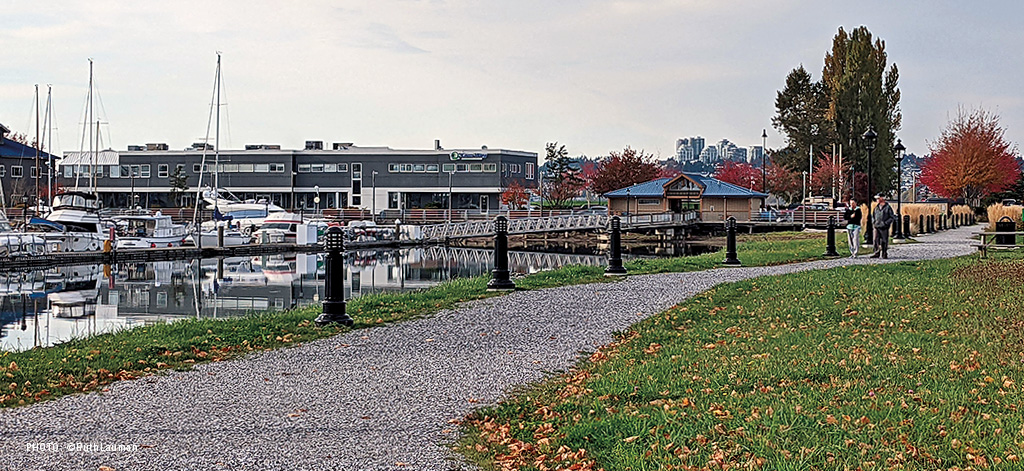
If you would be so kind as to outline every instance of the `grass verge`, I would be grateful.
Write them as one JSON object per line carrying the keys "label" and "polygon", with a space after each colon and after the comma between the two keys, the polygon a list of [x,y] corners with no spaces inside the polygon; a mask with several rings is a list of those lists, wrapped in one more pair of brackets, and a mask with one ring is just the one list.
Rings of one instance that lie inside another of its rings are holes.
{"label": "grass verge", "polygon": [[[114,381],[141,377],[169,369],[187,369],[198,363],[232,359],[252,352],[285,347],[334,335],[344,330],[336,326],[318,327],[311,321],[320,313],[320,308],[303,308],[289,311],[262,313],[227,319],[191,319],[130,329],[76,340],[50,347],[0,354],[0,407],[20,406],[73,393],[101,390]],[[422,291],[364,295],[347,303],[347,311],[356,320],[355,329],[426,316],[463,302],[495,295],[486,291],[487,277],[454,280]],[[739,258],[747,265],[774,264],[815,259],[823,252],[823,236],[819,234],[778,233],[743,237],[738,247]],[[570,266],[527,276],[516,281],[519,289],[537,289],[575,284],[612,281],[603,275],[603,267]],[[700,270],[718,266],[723,255],[711,253],[693,257],[635,260],[625,264],[632,274]]]}
{"label": "grass verge", "polygon": [[1024,451],[1024,261],[1019,254],[1000,254],[982,262],[977,257],[844,268],[754,279],[720,286],[636,325],[569,372],[523,391],[498,406],[479,411],[466,422],[466,434],[456,448],[487,469],[721,470],[726,469],[817,470],[924,469],[1022,469],[1020,458]]}

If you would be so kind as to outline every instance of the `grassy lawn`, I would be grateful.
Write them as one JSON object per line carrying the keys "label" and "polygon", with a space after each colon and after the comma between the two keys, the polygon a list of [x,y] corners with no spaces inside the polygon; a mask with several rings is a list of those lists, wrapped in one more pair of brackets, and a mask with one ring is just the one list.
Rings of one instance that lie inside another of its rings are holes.
{"label": "grassy lawn", "polygon": [[1024,262],[1020,254],[997,254],[985,262],[973,257],[915,263],[853,267],[764,278],[723,285],[638,324],[567,373],[523,391],[499,405],[477,413],[464,424],[467,434],[457,449],[488,469],[722,470],[1024,469],[1024,314]]}
{"label": "grassy lawn", "polygon": [[[188,369],[197,363],[228,360],[256,351],[285,347],[334,335],[345,330],[336,326],[318,327],[311,321],[321,312],[318,307],[222,319],[188,319],[165,324],[158,324],[81,339],[50,347],[0,354],[0,407],[18,406],[77,392],[101,390],[112,381],[136,378],[168,369]],[[486,291],[487,276],[454,280],[426,290],[402,293],[384,293],[361,296],[347,303],[347,311],[356,321],[355,329],[428,316],[466,301],[497,295]],[[824,251],[823,235],[783,234],[748,236],[738,247],[739,258],[747,265],[772,264],[815,259]],[[519,289],[537,289],[573,284],[615,281],[604,276],[602,267],[573,266],[535,274],[516,280]],[[705,254],[701,256],[631,261],[625,265],[633,274],[699,270],[718,266],[724,254]]]}

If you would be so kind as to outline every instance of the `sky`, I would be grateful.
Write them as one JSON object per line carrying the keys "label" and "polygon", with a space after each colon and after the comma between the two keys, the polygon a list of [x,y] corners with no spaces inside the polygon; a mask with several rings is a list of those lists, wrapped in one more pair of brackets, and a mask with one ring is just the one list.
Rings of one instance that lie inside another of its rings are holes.
{"label": "sky", "polygon": [[132,144],[163,143],[180,150],[207,136],[217,52],[223,53],[222,148],[240,148],[246,144],[280,144],[284,148],[301,148],[307,139],[406,149],[430,149],[437,138],[445,148],[491,147],[543,153],[546,141],[565,144],[571,155],[601,156],[629,145],[664,158],[673,156],[675,139],[699,135],[714,143],[724,137],[741,146],[760,145],[762,129],[768,129],[768,148],[784,147],[785,137],[771,127],[775,97],[790,70],[802,64],[817,80],[838,27],[850,30],[863,25],[885,42],[889,60],[899,66],[903,127],[897,132],[910,153],[924,154],[958,108],[984,108],[1000,115],[1008,141],[1024,140],[1024,30],[1024,1],[868,1],[792,0],[758,1],[707,0],[591,1],[510,0],[240,1],[1,1],[0,39],[4,57],[0,82],[0,122],[15,131],[34,136],[34,85],[39,83],[44,104],[47,84],[52,84],[55,148],[66,152],[80,150],[90,57],[94,63],[103,146],[123,150]]}

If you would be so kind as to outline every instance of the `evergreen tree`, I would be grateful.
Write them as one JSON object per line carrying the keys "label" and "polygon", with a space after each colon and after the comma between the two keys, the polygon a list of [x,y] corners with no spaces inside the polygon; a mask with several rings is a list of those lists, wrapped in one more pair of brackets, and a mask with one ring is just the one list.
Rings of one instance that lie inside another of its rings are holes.
{"label": "evergreen tree", "polygon": [[584,181],[580,175],[580,168],[574,159],[570,158],[564,145],[554,142],[546,144],[546,170],[543,175],[542,193],[549,205],[553,207],[562,207],[567,205],[569,201],[578,196],[584,185]]}
{"label": "evergreen tree", "polygon": [[787,75],[785,88],[777,93],[775,105],[778,114],[772,119],[773,126],[786,135],[787,146],[772,154],[773,162],[798,171],[808,170],[810,152],[812,145],[816,152],[826,150],[826,146],[830,148],[834,138],[831,125],[825,117],[830,102],[823,83],[812,81],[812,77],[801,65]]}

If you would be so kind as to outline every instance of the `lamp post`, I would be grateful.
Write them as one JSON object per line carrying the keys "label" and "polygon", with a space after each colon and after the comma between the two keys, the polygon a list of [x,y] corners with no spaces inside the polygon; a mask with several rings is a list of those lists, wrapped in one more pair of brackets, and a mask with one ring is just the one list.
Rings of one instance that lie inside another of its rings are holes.
{"label": "lamp post", "polygon": [[452,189],[452,179],[455,171],[454,169],[449,172],[449,183],[448,202],[447,223],[451,224],[452,208],[452,198],[453,194]]}
{"label": "lamp post", "polygon": [[[766,195],[769,194],[767,190],[766,167],[766,137],[767,139],[766,129],[763,129],[762,136],[762,153],[761,157],[762,171],[762,190]],[[767,205],[767,196],[761,206],[764,207]]]}
{"label": "lamp post", "polygon": [[314,199],[314,206],[315,212],[319,213],[320,193],[320,188],[317,184],[314,187],[315,194]]}
{"label": "lamp post", "polygon": [[901,229],[903,224],[902,219],[901,207],[902,195],[902,156],[905,152],[906,148],[902,143],[900,139],[898,139],[897,143],[894,147],[894,151],[896,151],[896,157],[898,161],[897,209],[896,213],[897,217],[897,221],[896,230],[893,239],[904,239],[904,235]]}
{"label": "lamp post", "polygon": [[23,224],[27,226],[28,216],[28,205],[29,197],[26,195],[22,195],[21,199],[22,203]]}
{"label": "lamp post", "polygon": [[628,187],[626,190],[626,208],[625,215],[628,217],[630,214],[630,190]]}
{"label": "lamp post", "polygon": [[807,182],[808,172],[803,170],[802,175],[802,202],[801,206],[803,210],[802,213],[802,227],[806,230],[807,208],[806,198],[807,186]]}
{"label": "lamp post", "polygon": [[867,186],[867,207],[868,211],[867,218],[867,226],[865,229],[865,243],[870,245],[873,244],[873,230],[871,212],[872,214],[871,202],[873,197],[872,190],[872,153],[875,148],[877,136],[873,126],[869,126],[869,129],[861,136],[864,142],[864,148],[868,151]]}
{"label": "lamp post", "polygon": [[371,177],[372,199],[372,210],[371,212],[374,218],[376,217],[376,197],[375,180],[375,176],[379,173],[375,170],[371,172]]}

